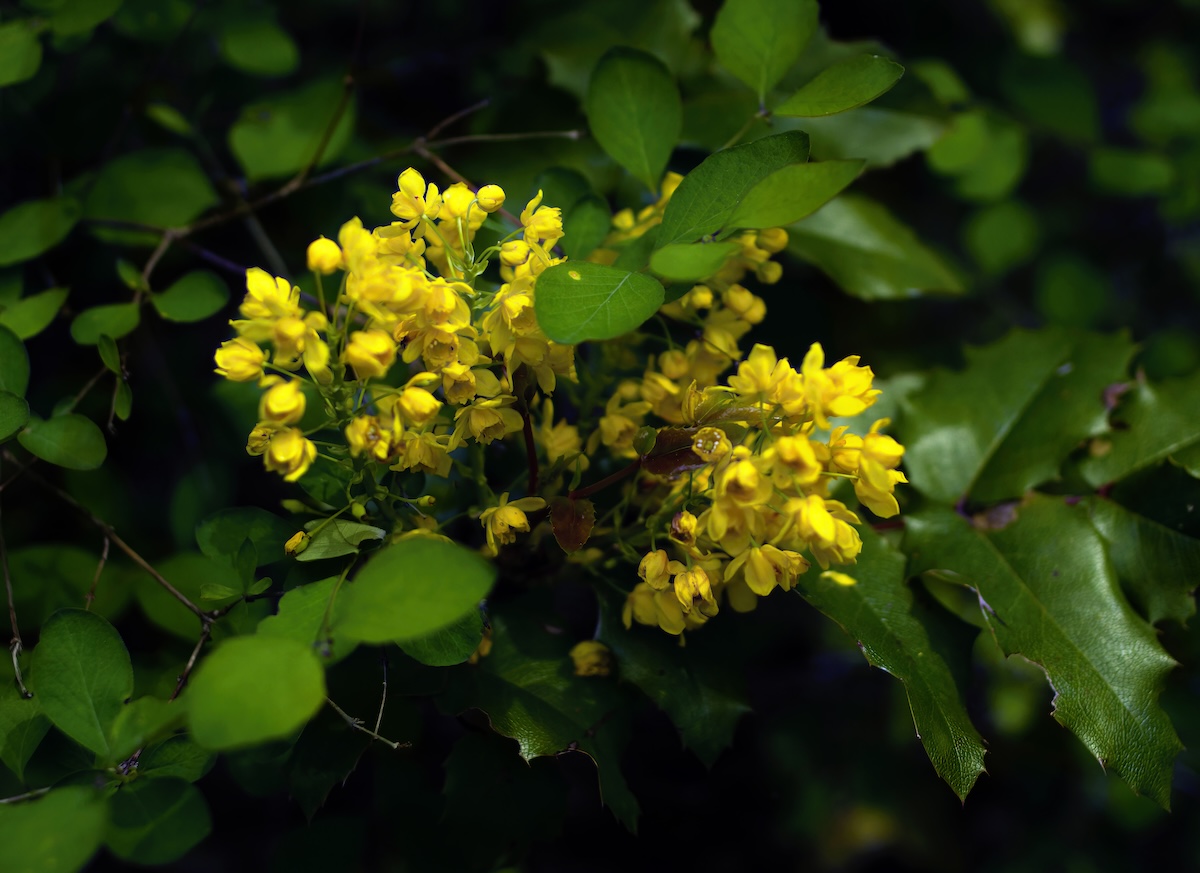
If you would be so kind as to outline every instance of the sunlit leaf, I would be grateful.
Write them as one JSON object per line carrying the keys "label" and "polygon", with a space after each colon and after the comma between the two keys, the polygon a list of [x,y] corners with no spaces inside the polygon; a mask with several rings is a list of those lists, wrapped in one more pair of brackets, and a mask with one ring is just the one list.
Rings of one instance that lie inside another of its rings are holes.
{"label": "sunlit leaf", "polygon": [[94,345],[98,343],[101,336],[106,335],[113,339],[119,339],[135,330],[140,322],[140,309],[138,304],[130,303],[108,304],[92,307],[79,313],[71,324],[71,335],[75,342],[81,345]]}
{"label": "sunlit leaf", "polygon": [[209,317],[222,309],[228,301],[230,296],[227,284],[214,273],[207,271],[194,271],[183,276],[163,292],[152,296],[151,301],[160,315],[167,320],[179,322],[190,322],[199,321]]}
{"label": "sunlit leaf", "polygon": [[[57,788],[40,798],[24,803],[0,804],[0,843],[4,848],[4,861],[6,873],[74,873],[81,870],[99,847],[107,825],[108,808],[97,791],[89,787],[74,786]],[[70,839],[64,839],[64,826],[69,827]]]}
{"label": "sunlit leaf", "polygon": [[131,701],[119,710],[110,729],[110,745],[115,760],[122,761],[151,742],[165,737],[184,717],[184,707],[172,701],[148,696]]}
{"label": "sunlit leaf", "polygon": [[818,6],[815,0],[726,0],[716,17],[710,36],[716,56],[723,66],[756,92],[760,103],[764,102],[767,94],[797,60],[817,27]]}
{"label": "sunlit leaf", "polygon": [[698,243],[677,243],[663,247],[654,251],[650,259],[650,268],[655,274],[671,281],[696,281],[716,274],[731,254],[741,249],[740,244],[735,242],[713,243],[700,242]]}
{"label": "sunlit leaf", "polygon": [[600,340],[620,336],[638,327],[655,313],[664,301],[662,285],[649,276],[582,261],[573,261],[547,268],[538,278],[538,293],[534,299],[538,322],[549,338],[559,343],[572,344],[587,340]]}
{"label": "sunlit leaf", "polygon": [[52,464],[74,470],[92,470],[102,465],[107,455],[107,446],[102,431],[92,420],[84,416],[72,413],[53,417],[49,419],[33,418],[18,436],[21,445],[33,455]]}
{"label": "sunlit leaf", "polygon": [[790,165],[772,173],[749,190],[737,205],[727,220],[727,226],[756,229],[783,226],[799,220],[811,214],[831,200],[858,177],[864,165],[862,160],[845,160]]}
{"label": "sunlit leaf", "polygon": [[345,657],[357,646],[356,642],[342,635],[323,638],[322,634],[326,623],[331,617],[332,599],[338,589],[338,577],[335,576],[302,585],[287,591],[279,601],[277,613],[267,617],[260,622],[257,633],[268,636],[284,637],[314,648],[324,661],[332,663]]}
{"label": "sunlit leaf", "polygon": [[[342,104],[344,85],[338,80],[320,80],[288,93],[273,95],[265,101],[247,106],[229,132],[230,147],[248,178],[254,180],[286,176],[301,170],[316,158],[328,127]],[[348,143],[354,126],[354,103],[352,98],[347,102],[326,142],[317,165],[322,166],[334,159]]]}

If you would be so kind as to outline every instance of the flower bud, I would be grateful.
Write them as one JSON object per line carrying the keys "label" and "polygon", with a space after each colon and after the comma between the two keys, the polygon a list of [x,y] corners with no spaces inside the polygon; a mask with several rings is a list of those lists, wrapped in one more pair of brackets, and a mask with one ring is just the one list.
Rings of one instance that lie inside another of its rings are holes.
{"label": "flower bud", "polygon": [[307,265],[309,270],[324,275],[329,275],[341,267],[343,259],[341,250],[337,243],[322,236],[310,244],[307,250]]}
{"label": "flower bud", "polygon": [[290,538],[285,545],[285,554],[289,556],[294,556],[298,555],[306,549],[311,541],[311,536],[307,533],[303,531],[299,531]]}
{"label": "flower bud", "polygon": [[478,206],[488,213],[493,213],[501,208],[505,200],[505,193],[499,185],[489,184],[482,187],[478,192],[477,196]]}

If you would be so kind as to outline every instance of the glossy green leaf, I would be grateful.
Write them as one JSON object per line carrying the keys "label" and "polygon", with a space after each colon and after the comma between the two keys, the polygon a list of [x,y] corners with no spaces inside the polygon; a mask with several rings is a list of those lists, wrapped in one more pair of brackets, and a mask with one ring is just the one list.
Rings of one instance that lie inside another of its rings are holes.
{"label": "glossy green leaf", "polygon": [[205,319],[220,311],[228,302],[230,294],[227,284],[214,273],[207,271],[194,271],[183,276],[163,292],[152,296],[151,301],[160,315],[167,320],[178,322],[193,322]]}
{"label": "glossy green leaf", "polygon": [[[273,95],[267,100],[247,106],[229,132],[229,145],[248,178],[254,180],[286,176],[301,170],[312,161],[325,137],[325,132],[342,102],[344,89],[340,80],[319,80],[292,92]],[[322,166],[333,160],[348,143],[354,127],[354,103],[351,97],[330,135],[317,165]]]}
{"label": "glossy green leaf", "polygon": [[39,642],[33,653],[30,688],[37,696],[42,711],[57,728],[108,762],[115,761],[108,731],[133,690],[133,671],[128,651],[118,632],[100,615],[78,609],[64,609],[55,613],[42,628]]}
{"label": "glossy green leaf", "polygon": [[132,701],[119,710],[110,729],[110,746],[115,760],[122,761],[151,742],[164,738],[184,717],[184,708],[178,703],[159,698],[146,696]]}
{"label": "glossy green leaf", "polygon": [[0,689],[0,760],[23,784],[25,766],[52,724],[42,712],[37,699],[23,697],[13,682],[6,682]]}
{"label": "glossy green leaf", "polygon": [[1000,275],[1027,262],[1037,254],[1041,233],[1037,214],[1031,207],[1016,199],[1009,199],[980,208],[969,218],[964,227],[964,245],[985,274]]}
{"label": "glossy green leaf", "polygon": [[68,295],[68,288],[53,288],[42,292],[30,295],[0,309],[0,325],[8,328],[21,339],[28,339],[42,332],[53,320],[60,310]]}
{"label": "glossy green leaf", "polygon": [[1091,154],[1089,169],[1091,184],[1097,191],[1120,196],[1138,197],[1166,194],[1175,179],[1175,171],[1170,161],[1160,155],[1148,152],[1114,148],[1099,148]]}
{"label": "glossy green leaf", "polygon": [[87,33],[111,17],[122,4],[123,0],[64,0],[56,5],[56,10],[50,18],[49,24],[54,33],[61,37]]}
{"label": "glossy green leaf", "polygon": [[82,869],[100,846],[108,818],[108,808],[97,791],[89,787],[74,786],[57,788],[40,798],[24,803],[0,804],[0,843],[3,847],[5,873],[73,873]]}
{"label": "glossy green leaf", "polygon": [[876,55],[864,54],[842,60],[828,67],[773,110],[773,114],[783,116],[817,117],[830,115],[858,107],[875,99],[892,88],[904,73],[904,68],[890,59]]}
{"label": "glossy green leaf", "polygon": [[695,281],[717,274],[730,255],[741,250],[740,244],[735,242],[713,243],[700,242],[698,243],[678,243],[666,246],[653,252],[650,259],[650,268],[657,275],[672,281]]}
{"label": "glossy green leaf", "polygon": [[1166,619],[1172,619],[1182,624],[1195,613],[1194,590],[1200,577],[1200,541],[1104,497],[1092,495],[1083,502],[1094,525],[1106,542],[1113,567],[1135,606],[1153,624]]}
{"label": "glossy green leaf", "polygon": [[425,636],[400,642],[399,647],[412,658],[429,666],[441,667],[463,663],[473,654],[481,641],[483,629],[483,620],[479,607],[472,607],[466,615],[449,626]]}
{"label": "glossy green leaf", "polygon": [[843,113],[795,122],[809,135],[811,156],[820,161],[854,158],[865,159],[868,169],[887,167],[919,151],[930,149],[942,136],[947,127],[942,121],[924,115],[874,107],[863,107]]}
{"label": "glossy green leaf", "polygon": [[662,285],[647,275],[577,260],[550,267],[539,276],[535,307],[538,323],[550,339],[563,344],[573,344],[587,340],[599,340],[617,337],[636,329],[656,312],[663,302]]}
{"label": "glossy green leaf", "polygon": [[0,267],[27,261],[54,247],[66,237],[81,217],[82,211],[78,201],[70,197],[58,197],[24,202],[5,211],[0,215]]}
{"label": "glossy green leaf", "polygon": [[374,554],[349,584],[343,586],[334,608],[333,632],[368,643],[416,639],[451,625],[487,595],[495,581],[496,569],[476,553],[458,544],[427,538],[411,538],[384,548]]}
{"label": "glossy green leaf", "polygon": [[28,404],[24,398],[0,389],[0,442],[7,440],[13,436],[25,426],[29,419],[29,409]]}
{"label": "glossy green leaf", "polygon": [[846,194],[835,199],[807,218],[789,228],[788,253],[811,263],[823,271],[847,293],[865,300],[905,299],[931,292],[961,293],[962,287],[957,277],[937,255],[920,242],[911,229],[896,218],[881,204],[859,195]]}
{"label": "glossy green leaf", "polygon": [[726,0],[717,14],[710,36],[717,58],[724,67],[755,91],[761,104],[765,103],[766,95],[797,60],[817,28],[818,4],[813,0]]}
{"label": "glossy green leaf", "polygon": [[104,842],[118,858],[140,865],[154,865],[165,864],[179,859],[211,832],[211,820],[206,802],[198,789],[187,781],[176,778],[141,779],[122,785],[112,799],[109,825]]}
{"label": "glossy green leaf", "polygon": [[1113,416],[1123,427],[1103,436],[1090,447],[1091,456],[1080,466],[1085,479],[1096,487],[1122,478],[1160,462],[1174,454],[1191,448],[1200,443],[1200,421],[1197,416],[1200,402],[1200,373],[1155,384],[1139,380],[1123,397]]}
{"label": "glossy green leaf", "polygon": [[25,395],[29,380],[30,368],[28,354],[20,338],[9,328],[0,326],[0,389],[21,397]]}
{"label": "glossy green leaf", "polygon": [[789,131],[720,151],[708,157],[685,177],[673,194],[665,210],[658,238],[659,247],[680,242],[692,242],[723,230],[732,230],[729,221],[741,200],[761,182],[773,173],[790,165],[806,163],[808,156],[808,137],[803,132]]}
{"label": "glossy green leaf", "polygon": [[35,418],[17,435],[21,445],[33,455],[52,464],[72,470],[92,470],[101,466],[107,455],[107,447],[103,434],[98,426],[87,417],[71,413],[48,419]]}
{"label": "glossy green leaf", "polygon": [[308,545],[304,550],[295,556],[295,560],[304,562],[353,554],[359,552],[363,544],[381,540],[386,536],[386,531],[380,528],[351,520],[336,518],[331,520],[317,519],[305,523],[305,530],[313,532]]}
{"label": "glossy green leaf", "polygon": [[296,44],[289,35],[274,22],[267,19],[238,19],[225,24],[221,31],[219,43],[222,57],[234,68],[253,75],[268,76],[282,76],[294,71],[299,63],[299,52]]}
{"label": "glossy green leaf", "polygon": [[34,22],[28,19],[20,19],[0,25],[0,88],[30,79],[36,74],[40,67],[43,54],[41,45]]}
{"label": "glossy green leaf", "polygon": [[632,48],[616,47],[605,54],[593,72],[585,103],[588,120],[592,133],[605,152],[653,191],[657,189],[667,162],[678,138],[682,123],[682,105],[677,86],[669,70],[654,56]]}
{"label": "glossy green leaf", "polygon": [[1134,348],[1124,335],[1072,334],[1054,329],[1036,332],[1016,331],[988,347],[966,349],[967,367],[964,371],[932,373],[922,389],[907,398],[901,441],[907,446],[904,462],[913,486],[933,499],[951,503],[966,495],[984,503],[1018,497],[1031,487],[1058,478],[1062,462],[1082,441],[1106,430],[1105,388],[1123,377]]}
{"label": "glossy green leaf", "polygon": [[101,336],[106,335],[114,339],[120,339],[135,330],[140,322],[140,308],[136,303],[108,304],[92,307],[79,313],[71,324],[71,335],[75,342],[81,345],[94,345],[98,343]]}
{"label": "glossy green leaf", "polygon": [[[215,559],[193,552],[181,552],[154,564],[161,575],[194,604],[200,607],[201,589],[206,584],[220,584],[237,591],[242,591],[242,580],[228,559]],[[194,644],[200,632],[200,620],[169,592],[153,579],[141,574],[137,579],[135,593],[140,607],[152,623]],[[204,603],[202,608],[211,609],[231,605],[236,598]]]}
{"label": "glossy green leaf", "polygon": [[196,541],[202,553],[211,558],[235,556],[247,539],[253,544],[256,552],[256,567],[284,559],[284,545],[295,532],[295,523],[258,507],[239,507],[221,510],[205,518],[196,528]]}
{"label": "glossy green leaf", "polygon": [[1121,594],[1101,537],[1083,511],[1052,497],[1033,497],[1016,509],[1016,520],[999,530],[979,530],[953,511],[939,508],[907,518],[906,543],[914,572],[937,571],[939,575],[977,590],[985,619],[1005,654],[1020,654],[1043,668],[1054,691],[1054,718],[1074,732],[1105,767],[1119,773],[1134,791],[1169,807],[1172,764],[1182,745],[1157,699],[1173,662],[1159,644],[1154,629],[1135,614]]}
{"label": "glossy green leaf", "polygon": [[224,750],[253,745],[289,736],[305,724],[325,701],[324,669],[310,646],[282,637],[255,635],[236,637],[222,642],[202,661],[191,679],[185,695],[191,737],[200,745],[211,749]]}
{"label": "glossy green leaf", "polygon": [[87,218],[124,220],[165,228],[185,225],[219,202],[216,192],[196,159],[180,147],[136,151],[114,159],[101,169],[85,205]]}
{"label": "glossy green leaf", "polygon": [[748,191],[734,209],[727,221],[727,226],[756,229],[788,225],[811,214],[831,200],[858,177],[864,165],[862,159],[790,165],[772,173]]}
{"label": "glossy green leaf", "polygon": [[321,638],[324,623],[330,615],[331,601],[338,588],[338,577],[335,576],[302,585],[285,593],[279,602],[277,613],[262,620],[256,631],[262,635],[287,638],[311,647],[328,663],[339,660],[349,654],[356,646],[355,642],[341,635],[335,635],[328,639]]}

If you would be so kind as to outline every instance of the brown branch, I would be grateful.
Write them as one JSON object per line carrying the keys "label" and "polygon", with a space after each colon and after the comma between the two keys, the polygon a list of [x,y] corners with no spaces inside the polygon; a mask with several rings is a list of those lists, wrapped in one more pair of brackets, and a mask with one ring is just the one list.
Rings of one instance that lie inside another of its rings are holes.
{"label": "brown branch", "polygon": [[85,610],[90,611],[95,599],[95,594],[99,580],[108,559],[111,541],[105,536],[103,543],[102,553],[95,572],[93,580],[88,592],[85,597]]}
{"label": "brown branch", "polygon": [[196,663],[200,652],[211,635],[212,621],[205,621],[199,638],[182,672],[178,678],[175,688],[168,700],[173,702],[184,688]]}
{"label": "brown branch", "polygon": [[573,500],[585,498],[637,472],[642,467],[642,458],[639,457],[623,468],[603,479],[589,486],[569,492],[568,499]]}

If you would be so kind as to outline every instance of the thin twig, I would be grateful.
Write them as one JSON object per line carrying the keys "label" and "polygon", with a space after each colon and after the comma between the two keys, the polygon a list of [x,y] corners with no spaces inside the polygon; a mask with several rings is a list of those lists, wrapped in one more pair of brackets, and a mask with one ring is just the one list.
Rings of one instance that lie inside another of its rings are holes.
{"label": "thin twig", "polygon": [[568,499],[574,500],[585,498],[619,481],[636,472],[641,468],[642,458],[637,458],[628,465],[607,477],[589,486],[569,492]]}
{"label": "thin twig", "polygon": [[327,697],[326,701],[347,723],[351,727],[367,734],[373,738],[387,745],[394,750],[411,747],[411,743],[407,742],[401,743],[389,740],[376,732],[366,727],[363,721],[349,715],[336,704],[332,699]]}
{"label": "thin twig", "polygon": [[380,648],[380,654],[383,678],[382,679],[382,688],[381,701],[374,728],[374,730],[377,734],[381,725],[385,707],[387,694],[387,675],[388,663],[385,649]]}
{"label": "thin twig", "polygon": [[424,140],[428,142],[435,139],[444,129],[458,121],[486,108],[490,105],[490,99],[485,98],[477,103],[456,112],[447,117],[433,126],[425,135]]}
{"label": "thin twig", "polygon": [[529,473],[528,493],[535,496],[538,492],[539,480],[539,469],[530,412],[527,404],[523,404],[520,412],[523,422],[523,434],[525,443]]}
{"label": "thin twig", "polygon": [[9,804],[21,802],[39,797],[49,792],[51,788],[47,787],[32,790],[22,794],[5,798],[0,798],[0,804]]}
{"label": "thin twig", "polygon": [[15,600],[2,525],[2,517],[0,517],[0,565],[2,569],[6,591],[12,636],[9,647],[14,671],[15,680],[23,698],[29,698],[33,696],[24,685],[21,670],[19,664],[19,656],[23,648],[15,606]]}
{"label": "thin twig", "polygon": [[95,572],[93,580],[88,592],[85,597],[85,610],[90,611],[95,599],[95,594],[99,580],[108,559],[111,542],[107,536],[103,539],[102,553]]}
{"label": "thin twig", "polygon": [[67,412],[73,411],[84,398],[109,371],[106,365],[102,365],[99,369],[80,390],[72,400],[65,410]]}
{"label": "thin twig", "polygon": [[182,672],[178,678],[175,688],[168,700],[172,701],[176,699],[185,686],[203,647],[211,635],[212,621],[206,621],[203,625],[201,634]]}

